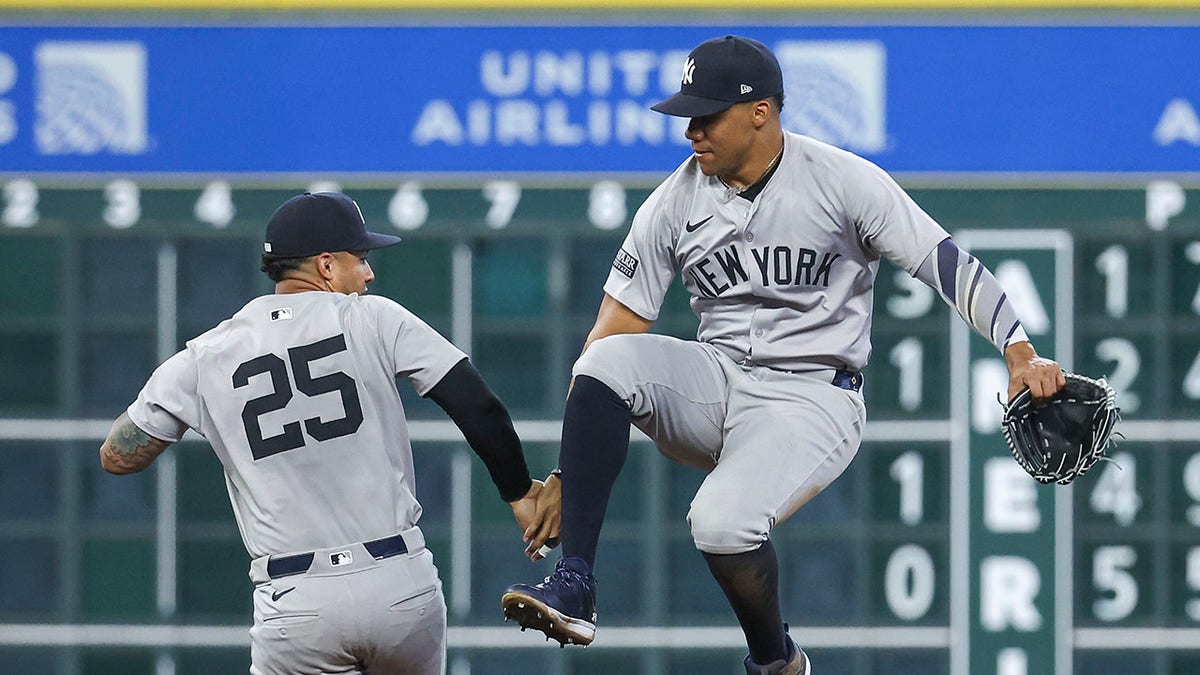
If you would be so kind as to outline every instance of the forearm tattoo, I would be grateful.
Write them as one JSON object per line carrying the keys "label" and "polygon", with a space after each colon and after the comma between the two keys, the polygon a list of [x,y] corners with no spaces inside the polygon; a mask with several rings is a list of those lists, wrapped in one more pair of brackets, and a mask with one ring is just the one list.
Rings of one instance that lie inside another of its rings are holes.
{"label": "forearm tattoo", "polygon": [[115,421],[108,437],[101,449],[106,469],[114,473],[131,473],[141,471],[151,464],[170,443],[151,437],[134,424],[125,412]]}

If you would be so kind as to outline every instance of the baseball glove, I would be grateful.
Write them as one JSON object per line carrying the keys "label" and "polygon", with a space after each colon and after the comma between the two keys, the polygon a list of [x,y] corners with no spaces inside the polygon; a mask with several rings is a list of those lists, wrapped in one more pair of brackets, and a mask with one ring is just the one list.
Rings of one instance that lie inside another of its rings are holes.
{"label": "baseball glove", "polygon": [[1120,410],[1115,404],[1115,392],[1105,379],[1094,380],[1074,373],[1064,373],[1066,385],[1048,400],[1035,401],[1028,388],[1013,398],[1005,408],[1003,419],[1003,433],[1015,459],[1030,475],[1043,484],[1056,483],[1065,485],[1082,475],[1102,458],[1110,442]]}

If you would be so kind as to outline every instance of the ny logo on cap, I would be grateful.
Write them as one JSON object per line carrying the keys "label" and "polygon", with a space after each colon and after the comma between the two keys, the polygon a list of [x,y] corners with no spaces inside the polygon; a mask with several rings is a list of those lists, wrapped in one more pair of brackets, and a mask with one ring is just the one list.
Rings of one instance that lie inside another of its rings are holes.
{"label": "ny logo on cap", "polygon": [[696,65],[694,59],[688,58],[685,62],[682,72],[681,81],[682,85],[689,85],[693,83],[693,78]]}

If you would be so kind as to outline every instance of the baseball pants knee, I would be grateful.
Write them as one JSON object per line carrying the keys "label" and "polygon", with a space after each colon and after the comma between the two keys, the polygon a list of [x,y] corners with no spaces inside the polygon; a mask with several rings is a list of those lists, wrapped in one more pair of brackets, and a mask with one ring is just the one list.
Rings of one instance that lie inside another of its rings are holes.
{"label": "baseball pants knee", "polygon": [[725,425],[725,442],[717,466],[709,473],[693,499],[688,519],[697,549],[713,554],[736,554],[756,549],[776,527],[841,475],[858,451],[865,419],[865,409],[860,393],[841,389],[817,377],[755,369],[732,388]]}

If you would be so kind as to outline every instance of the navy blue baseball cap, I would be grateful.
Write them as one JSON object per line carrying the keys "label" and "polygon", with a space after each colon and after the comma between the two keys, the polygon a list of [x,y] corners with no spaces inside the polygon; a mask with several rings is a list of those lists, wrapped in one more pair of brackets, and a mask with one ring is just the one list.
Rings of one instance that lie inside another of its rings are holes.
{"label": "navy blue baseball cap", "polygon": [[307,257],[324,252],[357,251],[372,250],[400,243],[400,237],[367,231],[364,218],[356,202],[345,194],[334,192],[306,192],[289,199],[278,208],[267,223],[263,252],[282,258]]}
{"label": "navy blue baseball cap", "polygon": [[705,41],[692,50],[684,64],[680,91],[651,107],[655,111],[669,115],[683,117],[703,117],[722,111],[736,103],[760,100],[783,92],[783,80],[780,66],[774,54],[762,43],[746,37],[728,35]]}

